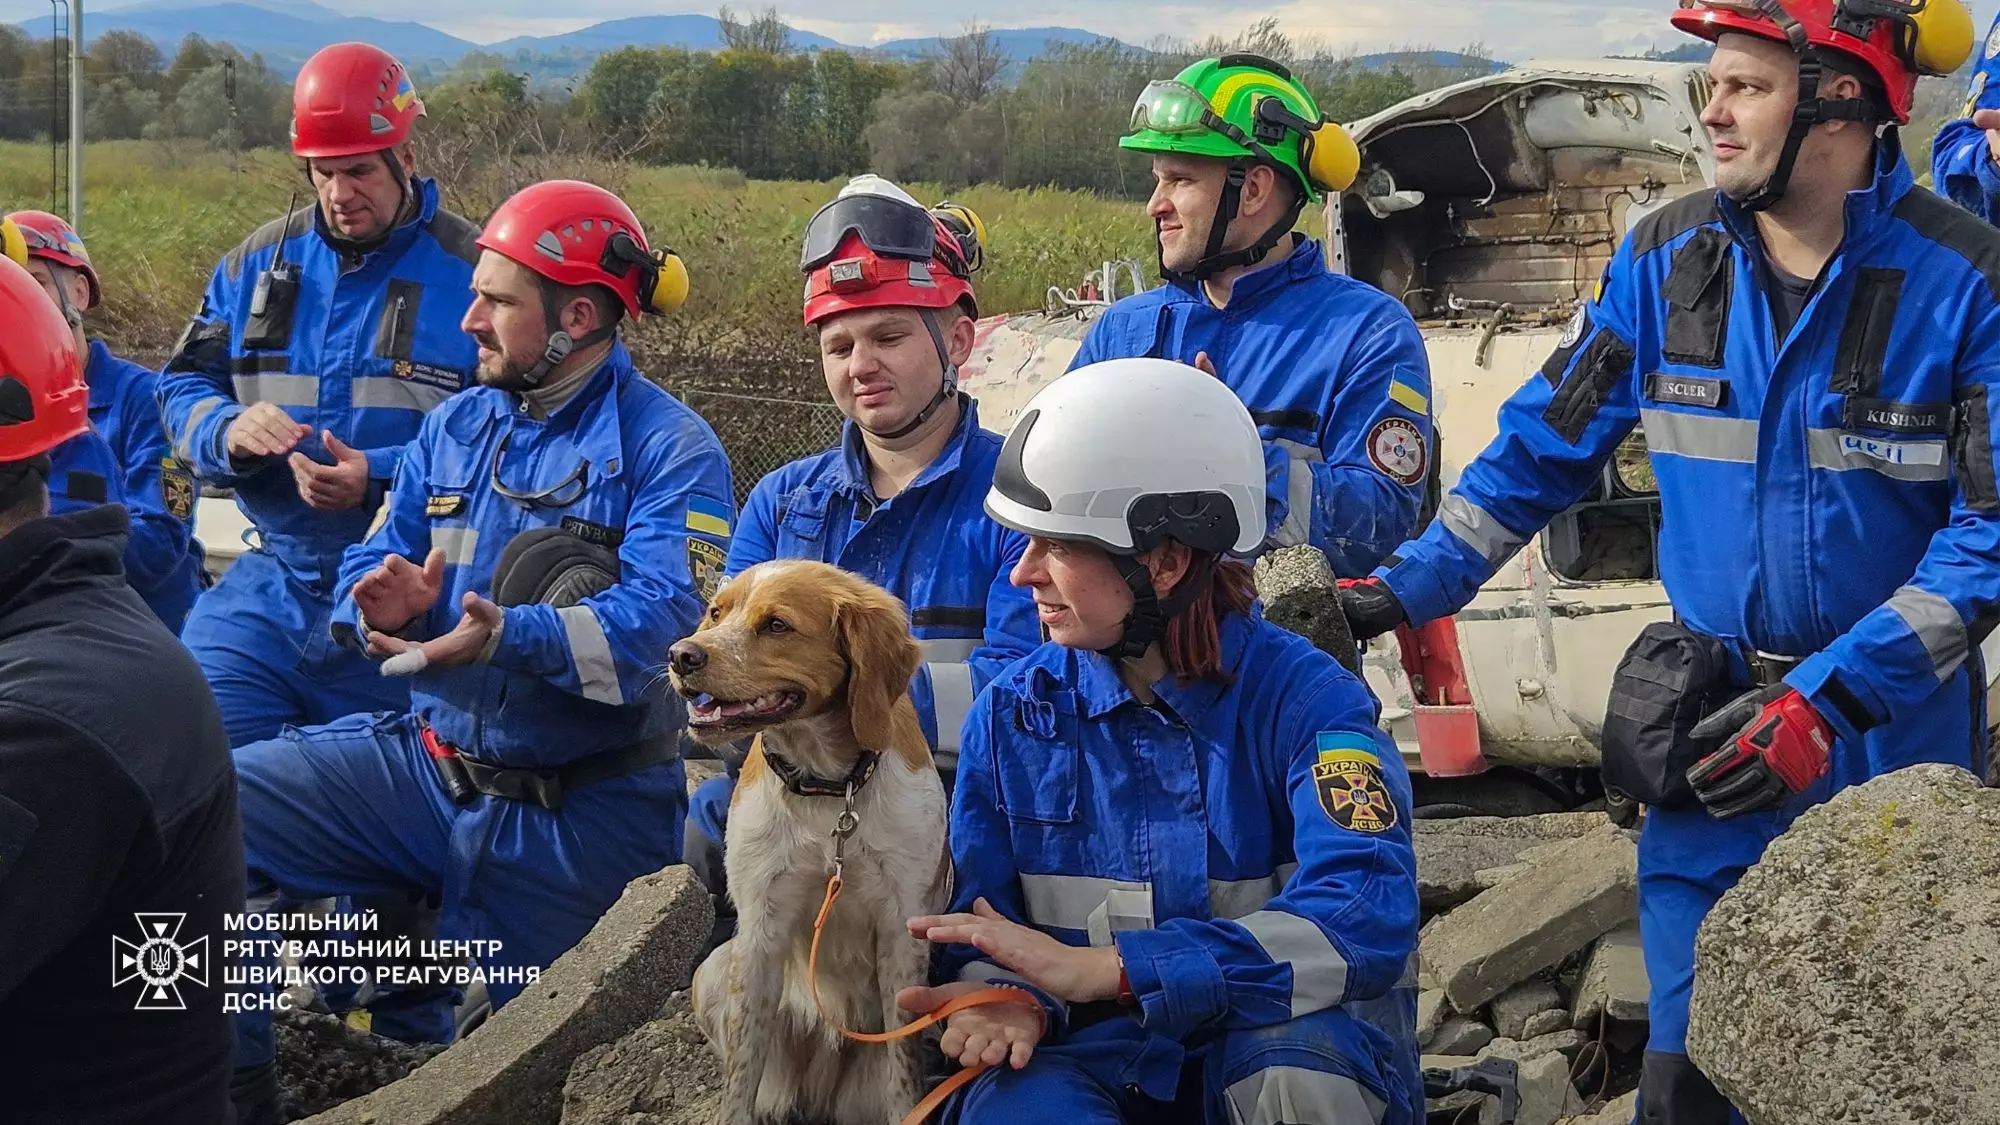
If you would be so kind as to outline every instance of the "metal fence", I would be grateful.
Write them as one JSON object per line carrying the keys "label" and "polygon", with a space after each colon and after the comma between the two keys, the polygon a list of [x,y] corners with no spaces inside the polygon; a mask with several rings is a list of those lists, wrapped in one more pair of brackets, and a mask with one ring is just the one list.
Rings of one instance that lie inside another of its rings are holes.
{"label": "metal fence", "polygon": [[741,506],[753,486],[768,473],[792,461],[829,448],[839,440],[843,417],[832,404],[669,386],[671,392],[707,420],[723,444],[731,464],[736,503]]}

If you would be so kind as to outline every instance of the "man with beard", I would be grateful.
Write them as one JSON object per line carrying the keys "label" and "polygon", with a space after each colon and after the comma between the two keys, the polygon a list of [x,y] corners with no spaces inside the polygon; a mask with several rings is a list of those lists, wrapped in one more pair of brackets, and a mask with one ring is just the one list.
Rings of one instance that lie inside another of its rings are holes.
{"label": "man with beard", "polygon": [[[640,375],[618,334],[620,321],[677,307],[687,288],[679,258],[652,250],[633,212],[613,194],[587,183],[555,180],[526,188],[499,208],[484,230],[465,329],[479,344],[478,386],[430,413],[403,457],[380,527],[347,555],[337,580],[332,632],[347,649],[381,661],[380,674],[412,676],[409,713],[359,715],[237,748],[250,899],[303,899],[415,887],[441,897],[440,940],[475,942],[472,971],[500,1007],[581,938],[633,879],[679,862],[687,799],[678,748],[680,710],[664,697],[658,673],[670,645],[694,629],[709,592],[695,577],[707,559],[725,554],[733,507],[728,460],[705,421]],[[257,1068],[272,1058],[270,1014],[248,1010],[239,1020],[238,1067]]]}
{"label": "man with beard", "polygon": [[[723,571],[726,578],[774,558],[806,558],[847,568],[894,593],[906,603],[925,658],[910,688],[917,713],[949,790],[955,770],[961,727],[977,693],[1000,668],[1038,646],[1041,636],[1030,596],[1007,579],[1026,546],[1026,538],[989,520],[982,507],[1003,442],[979,426],[975,402],[956,390],[957,369],[971,354],[977,310],[970,274],[981,253],[982,225],[971,212],[947,204],[931,213],[895,184],[867,175],[855,178],[809,220],[800,261],[806,278],[805,323],[817,335],[828,392],[847,420],[840,446],[781,467],[758,483],[746,501]],[[737,762],[729,774],[704,783],[693,797],[685,846],[689,862],[716,898],[715,945],[733,933],[734,911],[727,894],[723,860],[727,816]]]}
{"label": "man with beard", "polygon": [[235,746],[274,736],[283,725],[327,722],[349,714],[407,709],[406,682],[380,677],[362,655],[332,646],[326,629],[343,550],[363,539],[408,443],[427,412],[471,382],[475,349],[458,327],[468,303],[477,227],[440,207],[436,182],[415,176],[411,130],[425,109],[401,63],[376,47],[343,42],[308,59],[295,82],[292,143],[317,202],[264,226],[220,261],[198,312],[161,376],[159,394],[173,452],[202,482],[231,488],[257,539],[189,613],[181,634],[209,678]]}
{"label": "man with beard", "polygon": [[1496,441],[1466,469],[1429,530],[1342,597],[1358,638],[1449,615],[1597,478],[1622,439],[1642,421],[1664,511],[1658,561],[1675,617],[1647,627],[1615,676],[1603,741],[1605,781],[1646,807],[1639,853],[1640,927],[1650,983],[1650,1036],[1639,1090],[1643,1123],[1714,1125],[1742,1119],[1685,1054],[1696,933],[1709,910],[1801,812],[1844,788],[1917,762],[1944,762],[1984,773],[1987,721],[1980,643],[2000,619],[2000,509],[1993,402],[2000,370],[2000,233],[1915,184],[1895,127],[1907,123],[1918,75],[1951,73],[1969,54],[1973,28],[1962,4],[1935,1],[1917,10],[1865,0],[1683,0],[1673,25],[1716,43],[1704,123],[1715,150],[1717,191],[1695,191],[1647,217],[1625,238],[1561,348],[1501,409]]}
{"label": "man with beard", "polygon": [[1150,153],[1156,185],[1150,201],[1164,286],[1117,302],[1092,326],[1070,369],[1113,358],[1163,357],[1214,371],[1250,409],[1266,444],[1268,547],[1314,544],[1343,579],[1363,576],[1417,527],[1433,466],[1428,358],[1415,319],[1396,298],[1328,269],[1321,244],[1292,230],[1306,204],[1345,189],[1357,173],[1359,153],[1340,125],[1324,121],[1310,93],[1283,65],[1257,55],[1235,54],[1197,61],[1173,79],[1153,82],[1139,95],[1122,148]]}

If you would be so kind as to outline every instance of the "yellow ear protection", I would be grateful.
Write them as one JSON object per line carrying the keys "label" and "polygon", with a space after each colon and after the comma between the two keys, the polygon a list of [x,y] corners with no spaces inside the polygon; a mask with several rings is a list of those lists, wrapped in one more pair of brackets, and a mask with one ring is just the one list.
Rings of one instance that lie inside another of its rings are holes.
{"label": "yellow ear protection", "polygon": [[11,219],[0,217],[0,251],[5,251],[3,256],[26,269],[29,260],[25,236],[20,229]]}
{"label": "yellow ear protection", "polygon": [[1360,165],[1360,154],[1354,140],[1340,124],[1324,120],[1312,122],[1294,112],[1278,96],[1266,94],[1260,97],[1256,104],[1257,140],[1266,145],[1277,143],[1286,131],[1297,133],[1301,139],[1300,163],[1307,175],[1321,191],[1343,192],[1357,177]]}
{"label": "yellow ear protection", "polygon": [[1907,17],[1916,37],[1911,58],[1920,73],[1933,76],[1943,76],[1955,73],[1971,55],[1975,47],[1976,33],[1970,13],[1959,0],[1916,0],[1919,6]]}
{"label": "yellow ear protection", "polygon": [[665,315],[678,309],[685,302],[690,286],[689,274],[682,259],[668,247],[648,254],[630,234],[620,231],[607,242],[600,264],[612,276],[623,277],[626,270],[635,267],[641,270],[637,290],[640,307],[649,315]]}

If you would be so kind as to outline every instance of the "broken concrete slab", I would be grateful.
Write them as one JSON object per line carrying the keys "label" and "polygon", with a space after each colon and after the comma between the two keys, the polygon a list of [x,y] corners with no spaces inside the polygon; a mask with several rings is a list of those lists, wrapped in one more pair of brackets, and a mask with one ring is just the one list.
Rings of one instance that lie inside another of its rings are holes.
{"label": "broken concrete slab", "polygon": [[1478,1020],[1463,1016],[1454,1016],[1445,1020],[1436,1034],[1424,1045],[1426,1049],[1440,1054],[1461,1055],[1470,1055],[1480,1050],[1495,1038],[1494,1031]]}
{"label": "broken concrete slab", "polygon": [[1614,930],[1600,939],[1589,957],[1577,986],[1573,1006],[1573,1026],[1584,1029],[1593,1028],[1601,1015],[1624,1021],[1644,1021],[1648,1019],[1649,985],[1638,927],[1636,923]]}
{"label": "broken concrete slab", "polygon": [[1538,979],[1524,982],[1509,989],[1492,1000],[1489,1009],[1492,1025],[1499,1037],[1518,1039],[1526,1037],[1524,1031],[1527,1021],[1536,1015],[1562,1006],[1562,998],[1553,983]]}
{"label": "broken concrete slab", "polygon": [[1455,1010],[1475,1010],[1513,986],[1562,961],[1608,931],[1636,918],[1636,849],[1630,835],[1606,825],[1570,841],[1548,855],[1535,869],[1489,890],[1438,920],[1419,941],[1424,987],[1442,987]]}
{"label": "broken concrete slab", "polygon": [[1307,543],[1266,553],[1254,563],[1254,584],[1268,620],[1302,636],[1356,674],[1360,673],[1359,650],[1341,606],[1336,578],[1323,551]]}
{"label": "broken concrete slab", "polygon": [[1956,767],[1921,764],[1844,791],[1799,818],[1712,910],[1698,936],[1688,1044],[1691,1058],[1754,1125],[1844,1125],[1865,1122],[2000,1122],[2000,932],[2000,794]]}
{"label": "broken concrete slab", "polygon": [[1433,989],[1420,991],[1417,1008],[1417,1033],[1420,1044],[1426,1044],[1433,1037],[1450,1011],[1442,991]]}
{"label": "broken concrete slab", "polygon": [[[1561,1055],[1548,1054],[1520,1063],[1518,1083],[1520,1102],[1514,1125],[1554,1125],[1558,1118],[1574,1112],[1583,1103],[1569,1082],[1569,1063]],[[1481,1110],[1481,1125],[1499,1125],[1498,1099],[1488,1097]]]}
{"label": "broken concrete slab", "polygon": [[718,1111],[722,1085],[720,1061],[695,1022],[686,993],[677,993],[660,1019],[646,1024],[616,1043],[597,1047],[581,1056],[572,1067],[563,1091],[562,1125],[710,1125]]}
{"label": "broken concrete slab", "polygon": [[1613,1099],[1594,1111],[1562,1119],[1557,1125],[1631,1125],[1637,1113],[1637,1092],[1633,1091]]}
{"label": "broken concrete slab", "polygon": [[1517,1040],[1509,1038],[1495,1038],[1478,1052],[1478,1057],[1498,1057],[1523,1062],[1551,1054],[1560,1054],[1566,1059],[1573,1059],[1588,1041],[1584,1034],[1572,1028],[1563,1029],[1528,1040]]}
{"label": "broken concrete slab", "polygon": [[1487,888],[1480,883],[1479,872],[1515,865],[1525,853],[1545,843],[1576,838],[1609,824],[1603,813],[1552,813],[1521,817],[1476,817],[1416,820],[1413,825],[1421,904],[1426,913],[1447,910],[1469,900]]}
{"label": "broken concrete slab", "polygon": [[1571,1014],[1566,1010],[1558,1008],[1537,1013],[1526,1020],[1519,1038],[1530,1040],[1562,1030],[1569,1029],[1571,1025]]}
{"label": "broken concrete slab", "polygon": [[658,1015],[675,989],[684,987],[713,923],[709,895],[684,865],[635,879],[589,934],[542,973],[539,979],[468,1037],[400,1080],[307,1120],[310,1125],[558,1125],[563,1084],[576,1057],[595,1047],[619,1040],[642,1023]]}

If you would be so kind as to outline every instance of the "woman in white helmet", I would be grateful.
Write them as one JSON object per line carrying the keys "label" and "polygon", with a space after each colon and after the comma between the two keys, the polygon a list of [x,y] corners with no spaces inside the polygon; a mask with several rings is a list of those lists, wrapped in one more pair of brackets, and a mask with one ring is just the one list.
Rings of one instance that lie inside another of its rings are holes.
{"label": "woman in white helmet", "polygon": [[951,1015],[941,1046],[964,1067],[989,1066],[952,1102],[946,1119],[963,1123],[1205,1121],[1221,1125],[1408,1125],[1422,1114],[1411,989],[1399,986],[1415,950],[1419,915],[1407,774],[1365,688],[1332,659],[1256,613],[1247,557],[1264,539],[1265,467],[1259,434],[1244,406],[1222,382],[1176,362],[1128,358],[1082,367],[1046,388],[1028,405],[1001,453],[986,511],[1031,540],[1010,581],[1031,589],[1049,642],[1013,665],[980,694],[964,730],[950,838],[957,874],[952,913],[911,920],[912,933],[944,945],[936,987],[907,989],[898,1002],[916,1012],[996,982],[1027,987],[1042,1008],[994,1003]]}

